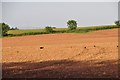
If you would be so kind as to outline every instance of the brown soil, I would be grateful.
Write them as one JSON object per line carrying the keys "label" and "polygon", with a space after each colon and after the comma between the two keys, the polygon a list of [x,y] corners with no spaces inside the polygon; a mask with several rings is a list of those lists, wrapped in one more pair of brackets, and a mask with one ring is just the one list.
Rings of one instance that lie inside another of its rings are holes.
{"label": "brown soil", "polygon": [[3,68],[3,77],[8,78],[12,77],[23,78],[29,77],[30,78],[56,78],[71,78],[92,77],[118,77],[118,68],[117,64],[118,58],[118,29],[114,29],[110,30],[103,30],[89,33],[85,34],[76,34],[71,33],[67,34],[68,33],[62,34],[46,34],[42,35],[26,36],[19,37],[3,38],[2,56]]}

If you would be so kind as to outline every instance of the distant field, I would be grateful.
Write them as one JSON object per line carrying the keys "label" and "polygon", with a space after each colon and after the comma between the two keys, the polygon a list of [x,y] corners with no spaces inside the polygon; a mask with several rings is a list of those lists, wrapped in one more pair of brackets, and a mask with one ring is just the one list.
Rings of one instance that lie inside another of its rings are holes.
{"label": "distant field", "polygon": [[[119,26],[113,25],[110,25],[106,26],[98,26],[84,27],[78,27],[77,30],[69,31],[69,29],[67,28],[60,28],[52,29],[55,31],[52,33],[86,33],[92,31],[100,30],[111,29],[116,28],[120,28]],[[27,29],[25,30],[9,30],[8,32],[9,36],[17,36],[30,35],[44,34],[50,34],[50,33],[45,31],[45,29]]]}
{"label": "distant field", "polygon": [[8,34],[20,34],[33,32],[45,32],[45,30],[43,29],[28,29],[26,30],[10,30],[9,29]]}
{"label": "distant field", "polygon": [[[45,32],[45,29],[27,29],[23,30],[10,30],[9,29],[8,34],[20,34],[33,32],[35,33],[36,32]],[[57,29],[53,29],[56,31],[67,30],[67,28],[55,28]]]}

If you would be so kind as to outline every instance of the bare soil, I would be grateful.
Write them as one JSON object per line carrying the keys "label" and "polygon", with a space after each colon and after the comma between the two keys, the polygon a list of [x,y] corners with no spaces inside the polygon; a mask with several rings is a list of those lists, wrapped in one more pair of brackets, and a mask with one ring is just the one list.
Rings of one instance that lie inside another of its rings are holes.
{"label": "bare soil", "polygon": [[71,33],[57,34],[49,34],[39,35],[27,36],[17,37],[3,38],[2,41],[2,54],[3,74],[3,78],[96,78],[100,77],[105,78],[114,78],[118,77],[118,29],[113,29],[111,30],[104,30],[92,32],[84,34]]}

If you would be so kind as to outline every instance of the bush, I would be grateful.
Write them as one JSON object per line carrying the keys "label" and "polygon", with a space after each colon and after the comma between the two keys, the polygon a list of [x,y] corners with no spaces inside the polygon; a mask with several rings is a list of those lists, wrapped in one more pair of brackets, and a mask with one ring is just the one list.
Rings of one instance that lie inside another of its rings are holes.
{"label": "bush", "polygon": [[16,30],[13,28],[13,27],[9,29],[11,30]]}
{"label": "bush", "polygon": [[71,30],[75,30],[77,27],[77,22],[74,20],[69,20],[67,23],[68,28]]}
{"label": "bush", "polygon": [[49,26],[48,26],[46,27],[45,28],[46,32],[50,33],[54,32],[53,28]]}
{"label": "bush", "polygon": [[115,24],[118,26],[120,26],[120,21],[118,20],[119,21],[115,21]]}
{"label": "bush", "polygon": [[0,23],[0,28],[2,33],[1,34],[2,36],[6,36],[7,35],[7,31],[11,29],[10,28],[9,25],[8,25],[4,23]]}
{"label": "bush", "polygon": [[12,29],[16,30],[20,30],[16,27]]}

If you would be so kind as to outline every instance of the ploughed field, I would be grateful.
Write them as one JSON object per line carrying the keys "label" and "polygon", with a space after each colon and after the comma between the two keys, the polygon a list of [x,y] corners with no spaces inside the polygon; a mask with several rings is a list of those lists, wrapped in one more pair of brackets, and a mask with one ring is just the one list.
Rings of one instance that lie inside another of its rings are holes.
{"label": "ploughed field", "polygon": [[3,69],[2,67],[3,73],[3,78],[96,78],[100,77],[105,78],[114,78],[118,77],[118,29],[113,29],[109,30],[102,30],[88,33],[84,34],[71,33],[51,34],[36,35],[30,36],[13,37],[5,38],[2,39],[3,43],[2,51],[2,57]]}

